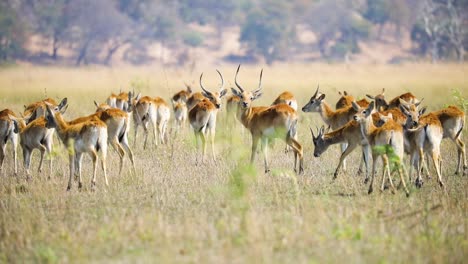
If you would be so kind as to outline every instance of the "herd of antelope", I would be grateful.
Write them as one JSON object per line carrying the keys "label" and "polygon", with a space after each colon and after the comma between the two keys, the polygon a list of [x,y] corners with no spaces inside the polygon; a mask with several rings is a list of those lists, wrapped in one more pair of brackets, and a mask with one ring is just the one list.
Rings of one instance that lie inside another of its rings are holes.
{"label": "herd of antelope", "polygon": [[[318,112],[325,124],[315,132],[311,129],[315,157],[319,157],[331,145],[340,143],[342,151],[333,178],[338,176],[340,169],[346,170],[346,157],[359,145],[362,150],[362,158],[358,173],[365,167],[365,184],[370,180],[368,193],[372,193],[377,157],[381,157],[383,161],[381,190],[383,190],[387,177],[391,188],[395,192],[388,152],[377,151],[376,146],[391,147],[393,157],[402,162],[405,153],[409,154],[410,162],[409,175],[403,165],[398,165],[394,171],[399,174],[401,187],[409,194],[405,181],[415,171],[417,175],[415,183],[419,188],[423,185],[422,172],[429,173],[425,156],[432,160],[440,186],[445,187],[442,178],[440,145],[443,138],[449,138],[457,145],[458,161],[455,174],[466,174],[468,169],[462,133],[465,122],[465,113],[455,105],[425,115],[426,107],[420,107],[422,101],[410,93],[403,94],[389,101],[385,100],[384,91],[376,96],[367,95],[371,102],[365,99],[357,101],[346,92],[342,92],[335,111],[325,100],[325,96],[318,88],[303,108],[303,112]],[[25,172],[28,180],[31,176],[30,167],[32,151],[37,148],[40,152],[39,172],[41,172],[45,154],[51,153],[55,131],[68,152],[69,162],[69,178],[67,190],[71,189],[73,176],[78,178],[78,188],[82,187],[81,171],[83,154],[87,153],[93,160],[92,189],[96,184],[97,162],[100,158],[106,186],[108,186],[106,160],[108,143],[116,150],[120,159],[119,173],[122,172],[125,154],[129,157],[134,172],[135,168],[134,155],[127,140],[131,122],[134,127],[134,146],[136,145],[138,128],[142,125],[144,132],[143,148],[147,147],[149,130],[151,125],[155,144],[165,144],[168,138],[167,129],[171,114],[171,108],[162,97],[142,96],[133,92],[122,92],[117,95],[113,94],[102,104],[94,102],[97,109],[95,113],[69,121],[64,120],[63,115],[68,107],[67,98],[58,103],[49,98],[26,106],[21,116],[8,109],[0,111],[0,171],[3,166],[7,142],[11,141],[13,146],[14,174],[18,174],[17,155],[18,137],[23,155]],[[254,101],[262,96],[262,70],[260,74],[258,88],[251,90],[244,89],[238,82],[240,64],[234,78],[235,88],[231,88],[232,94],[227,99],[226,124],[231,126],[238,121],[251,133],[252,145],[250,163],[254,162],[259,142],[263,153],[265,172],[269,172],[268,155],[269,139],[280,138],[287,143],[286,149],[294,152],[294,170],[298,173],[304,173],[303,148],[297,139],[298,111],[296,98],[289,92],[282,92],[270,106],[251,106]],[[176,93],[171,99],[176,131],[182,130],[188,122],[194,132],[197,145],[196,163],[205,163],[208,136],[211,144],[212,158],[216,160],[214,144],[218,111],[227,92],[221,72],[217,70],[222,83],[217,91],[211,91],[203,85],[201,73],[199,82],[202,92],[193,92],[191,86],[186,84],[187,89]],[[52,157],[49,158],[49,178],[52,172]]]}

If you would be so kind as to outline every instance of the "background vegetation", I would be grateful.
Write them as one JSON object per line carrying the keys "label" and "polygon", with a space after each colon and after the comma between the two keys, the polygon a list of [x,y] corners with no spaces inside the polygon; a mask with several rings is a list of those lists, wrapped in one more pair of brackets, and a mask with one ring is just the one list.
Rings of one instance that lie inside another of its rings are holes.
{"label": "background vegetation", "polygon": [[[0,3],[0,61],[27,61],[32,63],[77,65],[88,64],[111,64],[116,56],[127,63],[140,64],[158,60],[164,64],[184,65],[196,62],[191,50],[197,47],[205,48],[204,55],[216,56],[217,51],[231,42],[240,43],[240,47],[234,52],[223,54],[225,60],[236,62],[254,62],[263,61],[270,64],[276,61],[304,61],[309,60],[348,61],[360,52],[364,43],[381,43],[393,48],[405,48],[405,58],[399,58],[397,54],[387,62],[431,58],[433,62],[440,60],[453,60],[464,61],[468,40],[467,24],[468,0],[336,0],[306,1],[254,0],[196,1],[180,0],[173,1],[151,0],[7,0]],[[233,31],[237,38],[227,40],[223,36]],[[159,46],[159,55],[151,54],[154,44]],[[309,53],[317,54],[310,58]],[[211,41],[203,41],[210,37]]]}

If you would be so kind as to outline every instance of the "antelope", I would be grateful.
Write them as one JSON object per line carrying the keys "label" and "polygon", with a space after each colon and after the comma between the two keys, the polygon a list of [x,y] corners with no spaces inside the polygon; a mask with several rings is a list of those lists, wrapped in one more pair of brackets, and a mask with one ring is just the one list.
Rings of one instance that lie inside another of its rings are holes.
{"label": "antelope", "polygon": [[45,116],[47,106],[54,108],[54,111],[64,111],[67,109],[62,105],[63,101],[59,104],[53,99],[51,98],[46,98],[44,100],[32,103],[27,106],[25,104],[24,108],[25,108],[23,115],[28,117],[28,119],[25,119],[26,123],[27,124],[32,121],[42,116]]}
{"label": "antelope", "polygon": [[[282,138],[293,150],[295,155],[294,170],[299,173],[303,173],[303,149],[299,142],[292,136],[296,133],[298,120],[297,113],[292,107],[286,104],[280,104],[267,107],[259,107],[257,108],[251,107],[251,103],[262,95],[261,89],[261,85],[263,69],[260,74],[259,86],[256,90],[248,92],[241,87],[237,81],[240,65],[239,65],[236,72],[235,81],[238,90],[232,88],[232,92],[241,98],[239,105],[239,119],[244,126],[249,130],[252,136],[252,142],[251,165],[254,162],[257,148],[259,142],[261,139],[264,158],[265,173],[269,173],[269,168],[267,156],[268,148],[268,140],[271,138]],[[299,161],[298,170],[296,170],[297,160],[299,156]]]}
{"label": "antelope", "polygon": [[[94,188],[96,181],[96,177],[98,156],[97,152],[101,150],[101,162],[106,186],[108,186],[106,163],[107,149],[107,128],[104,122],[97,118],[93,118],[77,124],[68,124],[63,118],[60,112],[53,113],[51,109],[47,106],[46,123],[47,128],[55,128],[59,137],[67,148],[69,153],[69,167],[70,171],[67,191],[71,190],[72,184],[72,179],[76,169],[78,172],[78,189],[82,188],[81,170],[82,156],[85,153],[89,154],[93,162],[93,176],[91,182],[91,187]],[[74,167],[76,163],[77,168]]]}
{"label": "antelope", "polygon": [[198,150],[199,144],[199,139],[201,139],[203,152],[202,153],[202,163],[204,163],[206,151],[206,137],[209,132],[211,138],[210,138],[212,150],[213,161],[216,161],[214,146],[214,140],[215,136],[216,124],[217,113],[221,106],[221,100],[223,96],[227,93],[227,89],[224,89],[224,80],[222,74],[216,69],[221,79],[221,84],[218,92],[213,93],[209,91],[203,86],[202,82],[203,72],[200,76],[200,86],[203,91],[203,95],[205,98],[190,109],[188,117],[191,125],[194,131]]}
{"label": "antelope", "polygon": [[174,115],[176,126],[178,131],[182,129],[187,121],[187,117],[188,113],[187,106],[185,102],[181,100],[177,101],[173,101]]}
{"label": "antelope", "polygon": [[[350,121],[356,112],[351,106],[345,108],[337,109],[335,112],[326,101],[325,103],[325,94],[319,94],[319,87],[317,87],[316,91],[309,101],[302,109],[303,112],[318,112],[326,124],[333,130],[339,129]],[[345,139],[340,145],[342,154],[346,151],[348,147]],[[343,160],[343,169],[346,170],[346,162],[347,161]],[[351,150],[355,149],[353,147]]]}
{"label": "antelope", "polygon": [[106,100],[106,104],[110,106],[112,108],[116,108],[129,112],[130,110],[130,104],[133,93],[131,92],[121,92],[117,95],[112,93]]}
{"label": "antelope", "polygon": [[233,94],[226,98],[226,110],[227,116],[226,120],[229,127],[232,127],[234,123],[237,116],[238,111],[239,107],[240,97],[234,94]]}
{"label": "antelope", "polygon": [[465,121],[465,113],[456,106],[447,106],[449,107],[431,113],[438,117],[443,129],[443,138],[450,138],[455,144],[457,148],[458,154],[458,158],[457,167],[455,173],[456,174],[460,173],[460,169],[462,169],[462,174],[466,175],[468,167],[466,159],[465,149],[465,145],[462,139],[462,132],[464,127]]}
{"label": "antelope", "polygon": [[3,109],[5,110],[0,111],[0,173],[3,169],[3,165],[6,152],[6,145],[8,141],[11,141],[12,145],[14,164],[14,175],[17,175],[17,154],[18,136],[18,132],[15,128],[14,123],[14,119],[9,117],[17,118],[14,112],[8,109]]}
{"label": "antelope", "polygon": [[100,105],[95,102],[95,104],[98,108],[96,112],[93,114],[85,117],[81,117],[68,122],[66,123],[69,125],[74,125],[88,121],[96,118],[100,120],[106,124],[107,131],[107,135],[108,142],[114,149],[118,154],[120,159],[119,174],[122,172],[125,153],[127,153],[132,164],[133,171],[135,171],[134,157],[132,152],[129,146],[128,140],[129,124],[129,118],[127,113],[119,109],[115,108],[106,108],[107,104],[102,104]]}
{"label": "antelope", "polygon": [[366,96],[371,99],[376,101],[375,106],[375,107],[377,111],[386,110],[399,107],[401,103],[400,99],[407,103],[414,104],[418,103],[419,101],[412,93],[408,92],[394,98],[389,102],[386,101],[384,96],[385,90],[385,88],[383,88],[381,93],[375,96],[372,96],[368,94]]}
{"label": "antelope", "polygon": [[[360,124],[360,128],[362,135],[369,143],[371,147],[390,145],[400,162],[403,160],[404,148],[404,138],[402,126],[389,117],[387,118],[387,122],[380,127],[376,127],[372,118],[372,112],[374,109],[374,101],[366,108],[360,107],[356,102],[352,102],[352,106],[357,112],[353,118]],[[374,148],[372,151],[372,156],[373,160],[372,165],[371,179],[368,194],[372,193],[373,189],[373,184],[375,173],[377,158],[381,155],[383,162],[383,172],[381,190],[382,192],[384,190],[385,176],[387,174],[394,192],[394,188],[389,165],[389,159],[386,153],[380,155]],[[407,188],[404,180],[402,167],[398,166],[399,175],[407,196],[409,196],[409,192]]]}
{"label": "antelope", "polygon": [[[370,154],[370,147],[366,139],[362,135],[360,128],[360,124],[354,120],[351,120],[343,126],[338,129],[325,133],[325,128],[322,126],[318,133],[316,137],[311,129],[314,148],[314,157],[319,157],[327,150],[330,145],[342,143],[347,142],[347,147],[341,154],[339,162],[333,176],[334,181],[336,179],[345,159],[357,146],[361,145],[363,149],[363,158],[367,168],[369,158]],[[364,182],[367,183],[368,179],[368,173],[366,173],[366,177]]]}
{"label": "antelope", "polygon": [[194,92],[187,100],[187,108],[189,111],[198,103],[202,101],[205,97],[202,93],[198,92]]}
{"label": "antelope", "polygon": [[[417,173],[417,178],[415,183],[417,187],[421,187],[423,183],[421,176],[421,169],[424,163],[424,152],[430,154],[435,167],[438,178],[439,186],[444,187],[442,180],[440,165],[441,163],[440,146],[443,136],[443,128],[438,116],[433,113],[423,115],[426,109],[426,108],[419,110],[415,107],[410,107],[401,103],[400,108],[407,117],[406,123],[404,127],[405,131],[405,135],[411,154],[411,164],[416,167]],[[411,171],[412,167],[410,167],[410,178],[411,176]]]}
{"label": "antelope", "polygon": [[[355,101],[354,97],[351,95],[350,95],[345,91],[341,92],[338,92],[340,96],[340,97],[336,104],[335,109],[341,109],[346,108],[352,106],[352,102]],[[359,99],[356,103],[360,106],[362,107],[366,107],[369,105],[369,101],[368,101],[364,98],[360,100]]]}
{"label": "antelope", "polygon": [[[169,107],[166,102],[162,98],[158,97],[153,98],[148,96],[144,96],[140,98],[139,94],[134,101],[132,106],[133,112],[134,125],[135,133],[134,143],[136,146],[136,141],[138,129],[138,126],[142,125],[144,130],[145,136],[144,145],[144,149],[146,149],[147,142],[148,136],[148,123],[152,123],[151,124],[153,128],[154,142],[158,146],[158,141],[162,144],[166,143],[165,142],[167,124],[169,120],[170,116],[170,111]],[[156,133],[157,132],[159,136],[157,140]]]}
{"label": "antelope", "polygon": [[297,111],[297,102],[293,94],[287,91],[284,91],[276,98],[272,104],[272,105],[285,104],[289,105],[292,108],[296,111]]}
{"label": "antelope", "polygon": [[186,87],[186,90],[182,90],[178,92],[172,97],[172,101],[173,103],[176,102],[181,101],[185,103],[186,103],[188,99],[191,95],[192,93],[192,89],[190,85],[186,83],[184,83]]}

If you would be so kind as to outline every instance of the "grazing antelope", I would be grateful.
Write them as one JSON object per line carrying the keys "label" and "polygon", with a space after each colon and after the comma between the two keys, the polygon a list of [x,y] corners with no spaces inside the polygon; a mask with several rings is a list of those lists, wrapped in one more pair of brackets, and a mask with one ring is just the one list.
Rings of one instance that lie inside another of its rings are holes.
{"label": "grazing antelope", "polygon": [[[158,145],[158,140],[161,144],[165,143],[167,123],[168,123],[170,116],[170,110],[168,104],[162,98],[158,97],[153,98],[148,96],[144,96],[140,98],[140,94],[133,101],[133,106],[131,107],[133,115],[134,123],[135,136],[134,141],[134,145],[136,145],[137,134],[139,125],[142,125],[144,130],[145,136],[144,145],[144,149],[146,149],[147,142],[148,138],[148,123],[152,123],[151,124],[153,128],[154,144]],[[156,133],[158,133],[158,139]]]}
{"label": "grazing antelope", "polygon": [[288,105],[296,111],[297,111],[298,104],[297,106],[297,101],[295,98],[293,94],[287,91],[284,91],[276,98],[272,104],[272,106],[275,105],[282,104],[286,104]]}
{"label": "grazing antelope", "polygon": [[93,114],[85,117],[81,117],[68,122],[66,123],[69,125],[74,125],[85,122],[96,118],[102,121],[106,124],[107,130],[107,135],[108,142],[114,149],[118,154],[120,159],[119,174],[122,172],[125,153],[127,153],[132,164],[133,171],[135,171],[134,157],[132,152],[129,146],[128,140],[129,124],[129,118],[128,114],[124,111],[116,108],[110,108],[104,109],[107,105],[98,105],[95,101],[95,104],[98,108],[96,112]]}
{"label": "grazing antelope", "polygon": [[[326,124],[333,130],[339,129],[350,121],[356,112],[351,106],[345,108],[337,109],[335,112],[325,100],[325,94],[319,94],[319,87],[317,87],[316,91],[309,101],[302,109],[303,112],[318,112]],[[345,139],[340,145],[342,154],[347,150],[349,146],[347,145]],[[347,161],[343,160],[343,169],[346,170],[346,162]]]}
{"label": "grazing antelope", "polygon": [[[354,120],[351,120],[343,126],[336,130],[326,133],[323,126],[319,131],[316,138],[314,134],[312,130],[311,130],[314,147],[314,156],[318,157],[327,150],[330,145],[348,142],[346,149],[341,154],[339,162],[335,170],[334,174],[333,179],[336,179],[340,169],[342,166],[345,159],[357,146],[361,145],[363,149],[363,158],[367,168],[370,155],[370,147],[366,139],[363,138],[360,128],[360,124]],[[364,182],[367,183],[369,177],[367,172],[366,177]]]}
{"label": "grazing antelope", "polygon": [[216,123],[217,113],[221,106],[221,98],[227,93],[227,89],[224,89],[224,80],[222,74],[216,69],[221,79],[221,84],[218,92],[213,93],[204,88],[202,82],[203,72],[200,76],[200,86],[203,91],[203,95],[205,98],[190,109],[188,117],[191,125],[194,131],[197,144],[197,150],[199,145],[199,139],[201,140],[203,152],[202,153],[202,164],[205,160],[206,148],[206,137],[208,133],[210,134],[213,160],[214,162],[216,160],[214,146],[214,142],[216,127]]}
{"label": "grazing antelope", "polygon": [[419,102],[419,101],[412,93],[408,92],[394,98],[389,102],[388,103],[385,99],[384,92],[385,94],[385,88],[383,88],[381,93],[375,96],[372,96],[368,94],[366,96],[376,102],[375,105],[376,110],[379,111],[386,110],[399,107],[401,103],[400,99],[410,104],[415,104]]}
{"label": "grazing antelope", "polygon": [[10,117],[16,118],[14,112],[8,109],[3,109],[5,110],[0,111],[0,173],[3,169],[3,165],[6,152],[6,145],[8,141],[11,141],[12,145],[14,164],[14,174],[17,175],[17,154],[18,136],[18,132],[15,128],[13,119]]}
{"label": "grazing antelope", "polygon": [[[402,126],[394,121],[390,118],[387,118],[387,122],[380,127],[376,127],[372,119],[372,112],[374,109],[374,102],[371,102],[367,108],[360,107],[356,102],[352,102],[352,106],[357,112],[354,116],[354,120],[360,123],[361,132],[363,137],[367,139],[371,147],[391,145],[394,153],[401,162],[403,160],[404,148],[404,138]],[[381,191],[384,189],[385,175],[387,175],[390,181],[391,186],[394,189],[389,163],[389,159],[386,153],[381,155],[374,148],[372,154],[373,161],[372,166],[371,179],[368,194],[372,193],[373,189],[373,181],[374,181],[377,159],[380,155],[383,161],[383,171]],[[398,166],[399,175],[407,196],[410,195],[404,180],[402,167]]]}
{"label": "grazing antelope", "polygon": [[[78,188],[82,189],[81,167],[83,154],[85,153],[89,154],[93,162],[93,176],[91,182],[91,187],[94,187],[96,183],[96,177],[98,156],[97,152],[101,151],[101,162],[106,186],[108,186],[106,163],[107,149],[107,128],[104,122],[97,118],[93,118],[77,124],[68,124],[63,118],[60,112],[53,113],[51,109],[47,106],[46,123],[47,128],[55,128],[59,137],[67,148],[69,152],[69,165],[70,171],[67,191],[71,189],[72,185],[72,179],[76,169],[78,172]],[[74,167],[76,163],[77,168]]]}
{"label": "grazing antelope", "polygon": [[[299,173],[303,173],[303,149],[299,142],[292,136],[296,133],[298,120],[297,113],[292,107],[286,104],[280,104],[267,107],[261,107],[257,108],[251,107],[251,103],[262,95],[261,91],[262,87],[261,85],[263,69],[260,74],[259,85],[257,89],[249,92],[243,89],[237,82],[237,78],[240,67],[239,65],[236,72],[235,79],[235,83],[239,91],[232,88],[232,92],[241,98],[239,105],[240,110],[239,119],[244,126],[251,132],[252,138],[252,144],[251,163],[254,163],[257,147],[261,139],[264,157],[265,173],[269,172],[269,168],[267,156],[268,148],[268,140],[271,138],[282,138],[293,150],[295,155],[294,170]],[[297,160],[299,156],[299,167],[296,171]]]}
{"label": "grazing antelope", "polygon": [[413,165],[410,169],[410,178],[412,173],[411,171],[413,166],[416,167],[417,174],[417,178],[415,183],[417,187],[421,187],[423,183],[421,176],[421,169],[424,163],[424,152],[430,154],[435,167],[438,178],[439,186],[444,187],[442,180],[440,165],[441,163],[440,146],[443,136],[443,128],[438,116],[433,113],[423,115],[426,109],[424,108],[420,110],[412,105],[401,104],[400,108],[407,117],[406,123],[404,127],[405,131],[405,139],[411,151],[411,164]]}

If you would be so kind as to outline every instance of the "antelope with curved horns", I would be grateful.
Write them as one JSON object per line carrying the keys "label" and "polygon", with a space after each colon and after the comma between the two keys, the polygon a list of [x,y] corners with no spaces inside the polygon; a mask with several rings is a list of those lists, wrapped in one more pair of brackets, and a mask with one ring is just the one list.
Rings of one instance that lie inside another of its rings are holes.
{"label": "antelope with curved horns", "polygon": [[[94,188],[96,181],[96,177],[98,156],[97,152],[101,151],[101,162],[106,186],[108,186],[106,163],[107,149],[107,128],[104,122],[97,118],[89,119],[86,121],[80,123],[69,125],[63,118],[60,112],[53,112],[48,106],[46,117],[47,122],[46,126],[50,128],[55,128],[61,140],[68,150],[69,160],[69,169],[70,171],[67,191],[71,189],[72,185],[72,179],[76,169],[78,172],[78,179],[79,183],[78,187],[82,188],[81,169],[82,157],[84,153],[88,153],[92,159],[93,163],[93,175],[91,183],[91,187]],[[77,164],[77,168],[75,168],[75,164]]]}
{"label": "antelope with curved horns", "polygon": [[[263,70],[261,70],[258,88],[256,90],[248,92],[241,87],[237,81],[240,65],[239,65],[236,72],[235,81],[238,91],[232,88],[232,92],[241,98],[239,105],[240,110],[239,119],[244,126],[251,132],[252,138],[252,144],[251,163],[254,163],[257,148],[259,141],[262,140],[262,147],[264,156],[265,172],[269,171],[267,154],[268,150],[268,138],[282,138],[293,150],[295,155],[294,170],[299,173],[303,173],[303,149],[299,142],[292,136],[296,133],[298,120],[297,113],[291,106],[284,104],[280,104],[267,107],[251,107],[251,103],[262,95],[261,91],[262,77]],[[298,168],[296,171],[297,159],[299,158]]]}
{"label": "antelope with curved horns", "polygon": [[[326,124],[331,127],[332,130],[336,130],[342,127],[350,121],[356,112],[351,106],[345,108],[337,109],[335,112],[325,100],[325,94],[319,93],[319,87],[318,85],[315,92],[306,105],[302,109],[303,112],[318,112]],[[348,150],[348,145],[346,144],[346,140],[343,140],[340,145],[342,154],[343,153]],[[343,169],[346,170],[346,161],[345,158],[342,162]],[[365,178],[368,179],[368,171]],[[349,150],[352,150],[356,147],[354,146]],[[366,168],[368,168],[368,164],[366,164]],[[346,157],[349,153],[344,156]],[[341,161],[340,166],[341,168]]]}
{"label": "antelope with curved horns", "polygon": [[13,111],[9,109],[5,109],[0,112],[0,170],[1,173],[3,169],[4,160],[6,153],[6,146],[8,141],[11,141],[12,145],[13,156],[14,162],[14,173],[16,176],[18,172],[17,167],[17,154],[18,136],[18,132],[15,128],[14,123],[14,119],[17,118]]}
{"label": "antelope with curved horns", "polygon": [[[404,140],[403,129],[401,125],[390,119],[381,127],[376,127],[372,119],[372,112],[374,109],[374,101],[369,104],[367,108],[360,107],[356,102],[352,102],[352,106],[357,112],[354,116],[354,120],[360,123],[361,132],[363,137],[367,139],[371,147],[382,146],[388,145],[392,147],[394,153],[398,158],[398,163],[403,162],[404,146]],[[372,193],[373,189],[373,181],[374,181],[377,158],[381,155],[383,162],[383,172],[381,190],[383,192],[386,175],[387,175],[394,192],[394,188],[389,165],[389,158],[386,153],[380,154],[373,149],[372,154],[373,161],[372,166],[371,179],[368,194]],[[407,196],[410,195],[405,183],[403,170],[401,166],[398,166],[398,172]]]}
{"label": "antelope with curved horns", "polygon": [[[168,105],[165,100],[160,97],[154,97],[144,96],[140,98],[139,94],[134,101],[133,99],[133,104],[131,108],[133,109],[134,129],[135,130],[134,145],[136,145],[136,143],[138,128],[141,124],[143,127],[145,136],[144,145],[144,149],[146,149],[148,137],[148,124],[151,123],[153,130],[153,134],[154,144],[158,145],[158,141],[162,144],[166,144],[166,134],[167,124],[170,118],[170,109]],[[158,137],[155,135],[158,134]]]}
{"label": "antelope with curved horns", "polygon": [[384,92],[385,94],[385,88],[383,88],[381,93],[375,96],[372,96],[368,94],[366,96],[376,102],[375,105],[376,110],[379,111],[386,110],[399,107],[401,103],[400,99],[410,104],[415,104],[419,105],[420,104],[422,100],[420,102],[413,94],[409,92],[400,95],[394,98],[389,102],[388,103],[385,99]]}
{"label": "antelope with curved horns", "polygon": [[[221,98],[227,93],[227,89],[224,89],[224,80],[222,75],[218,69],[217,71],[221,79],[221,84],[218,92],[213,93],[209,91],[203,86],[202,82],[203,72],[200,76],[200,86],[203,91],[203,96],[206,97],[191,108],[188,115],[190,123],[194,131],[197,144],[197,151],[199,148],[199,139],[202,143],[202,164],[205,160],[206,148],[206,137],[209,132],[210,136],[213,160],[216,160],[214,145],[216,126],[217,113],[221,106]],[[197,158],[198,161],[198,155]]]}

